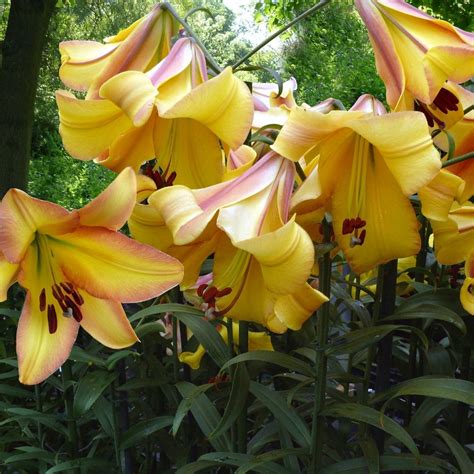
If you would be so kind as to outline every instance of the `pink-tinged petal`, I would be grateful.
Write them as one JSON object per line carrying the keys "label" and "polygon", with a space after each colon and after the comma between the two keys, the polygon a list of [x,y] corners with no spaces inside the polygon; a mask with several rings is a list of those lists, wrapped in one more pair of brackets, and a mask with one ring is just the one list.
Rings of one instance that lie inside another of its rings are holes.
{"label": "pink-tinged petal", "polygon": [[100,87],[108,80],[121,72],[129,70],[147,71],[169,54],[171,45],[171,39],[178,31],[178,24],[167,10],[162,10],[158,4],[150,13],[113,37],[105,40],[108,41],[121,42],[120,46],[115,50],[110,60],[95,78],[88,92],[87,98],[97,98]]}
{"label": "pink-tinged petal", "polygon": [[59,76],[61,80],[66,86],[78,91],[87,91],[94,79],[102,70],[112,54],[117,48],[119,44],[104,44],[93,41],[66,41],[59,44],[62,65],[59,70]]}
{"label": "pink-tinged petal", "polygon": [[458,199],[462,194],[465,184],[462,179],[446,170],[441,170],[437,176],[427,185],[417,192],[422,203],[422,212],[424,216],[430,219],[434,219],[440,221],[444,221],[448,219],[448,214],[455,199]]}
{"label": "pink-tinged petal", "polygon": [[149,120],[143,126],[136,128],[131,128],[121,135],[111,143],[106,156],[96,161],[100,164],[116,172],[120,172],[127,167],[132,167],[137,173],[144,162],[155,158],[155,153],[153,139],[155,124],[158,120],[156,112],[153,112]]}
{"label": "pink-tinged petal", "polygon": [[382,102],[381,102],[373,96],[369,94],[364,94],[359,97],[350,110],[353,111],[359,111],[377,116],[385,115],[387,112]]}
{"label": "pink-tinged petal", "polygon": [[324,303],[329,300],[324,294],[313,288],[307,282],[303,286],[294,293],[286,295],[279,296],[275,304],[275,312],[276,316],[284,325],[293,330],[299,330],[307,319]]}
{"label": "pink-tinged petal", "polygon": [[132,122],[135,127],[139,127],[145,124],[150,117],[154,108],[155,97],[159,94],[156,88],[145,74],[137,71],[127,71],[114,76],[102,85],[99,92],[101,98],[109,100],[122,110]]}
{"label": "pink-tinged petal", "polygon": [[76,211],[70,212],[58,205],[31,197],[23,191],[16,189],[10,189],[4,197],[0,205],[0,249],[11,263],[19,263],[25,254],[28,247],[35,237],[36,231],[58,235],[73,231],[77,227],[79,219]]}
{"label": "pink-tinged petal", "polygon": [[130,346],[139,340],[134,331],[120,303],[112,300],[105,300],[93,297],[85,292],[81,292],[84,302],[80,307],[83,318],[80,323],[81,325],[91,336],[102,344],[113,349],[119,349]]}
{"label": "pink-tinged petal", "polygon": [[60,125],[59,129],[65,149],[75,158],[86,160],[97,158],[102,153],[123,133],[132,127],[131,121],[121,109],[108,100],[79,100],[69,93],[64,91],[56,91],[56,98],[59,111]]}
{"label": "pink-tinged petal", "polygon": [[28,291],[18,325],[16,340],[16,348],[18,357],[19,373],[19,379],[21,383],[31,385],[40,383],[53,373],[67,360],[77,336],[79,325],[73,318],[67,318],[58,313],[57,318],[57,329],[52,335],[49,330],[47,311],[40,311],[39,306],[34,303],[40,296]]}
{"label": "pink-tinged petal", "polygon": [[7,297],[7,293],[9,288],[16,280],[19,269],[19,265],[14,263],[10,263],[5,257],[0,250],[0,302],[6,301]]}
{"label": "pink-tinged petal", "polygon": [[325,114],[302,107],[294,107],[291,112],[289,117],[271,148],[279,154],[293,161],[298,161],[306,154],[313,150],[315,146],[330,135],[349,126],[346,124],[366,115],[362,112],[356,111],[357,112],[334,111]]}
{"label": "pink-tinged petal", "polygon": [[80,222],[82,226],[98,226],[107,228],[113,230],[118,230],[123,226],[129,217],[135,205],[136,191],[136,179],[135,174],[131,168],[125,168],[116,178],[103,192],[83,208],[79,210]]}
{"label": "pink-tinged petal", "polygon": [[230,150],[228,157],[227,163],[227,167],[228,171],[235,170],[254,161],[257,155],[255,151],[251,147],[246,145],[241,145],[238,149],[234,150]]}
{"label": "pink-tinged petal", "polygon": [[51,242],[52,251],[66,277],[77,286],[84,289],[92,295],[101,298],[124,302],[132,302],[143,301],[160,295],[181,282],[183,275],[183,267],[177,260],[147,245],[139,243],[121,234],[99,227],[80,228]]}
{"label": "pink-tinged petal", "polygon": [[232,148],[238,148],[244,141],[251,127],[253,115],[253,106],[251,94],[245,83],[233,75],[230,66],[217,76],[194,88],[177,102],[162,102],[161,88],[159,88],[160,94],[157,98],[157,104],[159,115],[164,118],[191,118],[206,126],[223,142]]}
{"label": "pink-tinged petal", "polygon": [[149,203],[157,208],[173,235],[175,245],[182,245],[190,243],[200,237],[219,209],[247,198],[258,193],[267,187],[273,182],[281,164],[280,160],[274,158],[274,154],[268,154],[242,175],[234,180],[222,183],[202,189],[191,190],[183,186],[173,186],[159,190],[149,197]]}
{"label": "pink-tinged petal", "polygon": [[369,36],[375,54],[377,71],[386,85],[387,91],[387,101],[392,108],[395,107],[405,88],[405,75],[401,61],[389,30],[382,15],[373,2],[366,0],[355,0],[355,5],[367,28],[368,28]]}

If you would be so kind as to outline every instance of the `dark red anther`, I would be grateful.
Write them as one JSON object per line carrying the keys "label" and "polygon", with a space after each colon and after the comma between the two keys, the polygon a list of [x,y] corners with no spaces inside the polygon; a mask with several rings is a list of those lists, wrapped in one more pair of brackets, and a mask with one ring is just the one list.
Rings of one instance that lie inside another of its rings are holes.
{"label": "dark red anther", "polygon": [[67,282],[61,282],[60,285],[64,290],[66,293],[70,294],[74,291],[74,287],[71,283]]}
{"label": "dark red anther", "polygon": [[44,311],[46,308],[46,296],[45,289],[43,288],[40,294],[39,301],[40,311]]}
{"label": "dark red anther", "polygon": [[214,300],[217,294],[218,290],[216,287],[212,286],[213,287],[210,287],[205,291],[203,295],[203,299],[205,303],[209,303],[213,300]]}
{"label": "dark red anther", "polygon": [[346,218],[347,219],[344,219],[342,226],[342,234],[344,235],[349,234],[353,232],[353,226],[351,220]]}
{"label": "dark red anther", "polygon": [[223,297],[229,295],[232,291],[232,289],[228,287],[218,291],[217,290],[216,297]]}
{"label": "dark red anther", "polygon": [[366,225],[366,221],[361,219],[362,218],[358,217],[354,220],[353,228],[354,226],[354,229],[358,229],[362,228]]}
{"label": "dark red anther", "polygon": [[60,306],[62,311],[67,313],[68,311],[68,307],[67,303],[63,300],[59,300],[58,303]]}
{"label": "dark red anther", "polygon": [[366,229],[362,230],[359,236],[360,241],[360,245],[362,245],[364,243],[366,235],[366,230],[364,230]]}
{"label": "dark red anther", "polygon": [[208,286],[208,285],[204,283],[200,285],[199,286],[197,290],[197,295],[200,297],[202,297],[204,292]]}
{"label": "dark red anther", "polygon": [[166,180],[166,186],[172,186],[177,175],[178,174],[174,171],[173,171]]}
{"label": "dark red anther", "polygon": [[438,108],[444,113],[446,113],[449,111],[454,111],[458,110],[458,106],[459,100],[452,92],[442,87],[433,102],[434,105]]}
{"label": "dark red anther", "polygon": [[54,334],[57,330],[58,325],[57,318],[56,310],[54,304],[49,304],[51,305],[48,305],[47,315],[48,319],[48,326],[49,332],[50,334]]}
{"label": "dark red anther", "polygon": [[72,314],[74,318],[77,322],[81,322],[81,321],[83,318],[83,316],[78,306],[74,305],[72,307],[71,305],[72,313]]}
{"label": "dark red anther", "polygon": [[52,287],[52,293],[54,297],[57,301],[60,301],[64,299],[64,295],[62,291],[60,286],[56,284],[55,283]]}
{"label": "dark red anther", "polygon": [[82,296],[75,290],[72,292],[72,296],[73,298],[75,303],[80,306],[84,303],[84,300]]}

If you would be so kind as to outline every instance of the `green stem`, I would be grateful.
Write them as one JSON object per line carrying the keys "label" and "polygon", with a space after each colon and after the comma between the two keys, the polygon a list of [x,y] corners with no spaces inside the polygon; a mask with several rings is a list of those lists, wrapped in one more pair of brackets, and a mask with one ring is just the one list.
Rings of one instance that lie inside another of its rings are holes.
{"label": "green stem", "polygon": [[274,39],[287,30],[295,24],[318,10],[331,1],[329,0],[321,0],[320,2],[307,10],[279,29],[260,43],[248,53],[234,64],[232,66],[233,70],[234,70]]}
{"label": "green stem", "polygon": [[468,152],[467,154],[461,155],[443,163],[442,164],[442,168],[448,167],[455,164],[474,158],[474,152]]}
{"label": "green stem", "polygon": [[[227,318],[227,340],[229,355],[230,359],[234,357],[234,339],[233,326],[233,322],[231,318]],[[236,433],[236,429],[235,425],[231,425],[231,443],[233,452],[238,452],[237,440]],[[230,377],[232,381],[235,373],[235,366],[230,367]]]}
{"label": "green stem", "polygon": [[183,27],[190,37],[192,37],[196,43],[203,51],[209,66],[215,73],[219,74],[222,70],[216,61],[203,44],[193,30],[190,25],[186,22],[168,2],[161,3],[161,8],[168,11]]}
{"label": "green stem", "polygon": [[[312,438],[310,468],[309,472],[312,474],[319,472],[322,465],[323,451],[324,423],[324,418],[320,415],[325,406],[326,389],[327,359],[325,352],[325,347],[327,342],[329,326],[330,302],[328,301],[321,306],[317,313],[317,339],[318,347],[316,361],[315,400],[312,418]],[[332,268],[331,261],[330,252],[326,252],[323,256],[319,258],[320,291],[330,299],[331,270]],[[326,220],[323,221],[324,243],[330,242],[330,227]]]}
{"label": "green stem", "polygon": [[[69,385],[72,381],[72,373],[70,361],[66,361],[62,366],[63,388],[63,393],[69,438],[69,455],[71,460],[78,458],[79,448],[77,426],[73,411],[73,387]],[[79,472],[79,469],[74,469],[74,472]]]}
{"label": "green stem", "polygon": [[175,383],[179,382],[179,366],[180,366],[178,350],[178,321],[173,314],[172,319],[172,333],[173,355],[173,363],[174,377]]}
{"label": "green stem", "polygon": [[115,388],[116,380],[110,385],[113,414],[113,438],[114,444],[115,460],[118,474],[121,474],[123,471],[119,446],[120,434],[118,419],[118,408],[117,397]]}
{"label": "green stem", "polygon": [[[244,407],[237,421],[238,443],[239,453],[247,453],[247,411],[246,407]],[[239,321],[239,353],[242,354],[248,352],[248,322],[244,321]],[[246,362],[241,362],[244,364]]]}

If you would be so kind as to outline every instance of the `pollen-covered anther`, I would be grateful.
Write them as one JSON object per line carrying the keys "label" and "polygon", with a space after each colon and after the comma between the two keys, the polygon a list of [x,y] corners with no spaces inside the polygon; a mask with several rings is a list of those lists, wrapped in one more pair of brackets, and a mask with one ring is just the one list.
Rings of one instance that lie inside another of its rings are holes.
{"label": "pollen-covered anther", "polygon": [[458,110],[459,99],[450,91],[442,87],[433,102],[433,105],[446,114],[449,111],[454,111]]}
{"label": "pollen-covered anther", "polygon": [[144,174],[149,177],[155,182],[157,189],[163,189],[161,188],[172,186],[176,178],[177,174],[175,171],[171,172],[168,177],[167,175],[166,177],[167,171],[163,172],[156,170],[149,164],[144,168]]}

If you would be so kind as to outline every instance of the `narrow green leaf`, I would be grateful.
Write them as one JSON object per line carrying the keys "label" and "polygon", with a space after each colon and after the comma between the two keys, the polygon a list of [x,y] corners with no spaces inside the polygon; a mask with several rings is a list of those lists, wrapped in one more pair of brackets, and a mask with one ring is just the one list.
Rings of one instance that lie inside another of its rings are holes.
{"label": "narrow green leaf", "polygon": [[[445,461],[436,457],[423,455],[415,456],[408,454],[398,454],[396,455],[382,455],[380,458],[380,472],[392,471],[393,472],[401,472],[405,470],[414,471],[426,471],[432,473],[438,473],[451,472],[450,465]],[[320,470],[319,474],[360,474],[368,468],[367,463],[365,458],[354,458],[335,463]]]}
{"label": "narrow green leaf", "polygon": [[93,405],[92,408],[96,417],[105,433],[112,438],[114,435],[114,420],[113,407],[112,403],[107,400],[104,396],[100,396]]}
{"label": "narrow green leaf", "polygon": [[474,404],[474,383],[464,380],[446,377],[442,378],[434,376],[424,376],[405,381],[387,390],[376,395],[370,400],[370,404],[376,404],[382,401],[391,399],[407,395],[416,395],[441,398],[457,401],[469,404]]}
{"label": "narrow green leaf", "polygon": [[30,391],[23,388],[13,386],[5,384],[0,384],[0,395],[5,395],[10,397],[27,398],[34,398],[34,393]]}
{"label": "narrow green leaf", "polygon": [[323,411],[323,415],[338,418],[347,418],[374,426],[386,432],[404,444],[414,455],[418,456],[419,452],[415,442],[406,430],[384,414],[372,408],[354,403],[337,403],[327,407]]}
{"label": "narrow green leaf", "polygon": [[73,346],[73,348],[68,359],[77,362],[84,362],[90,365],[94,364],[100,367],[105,367],[105,361],[96,355],[90,354],[83,349],[77,346]]}
{"label": "narrow green leaf", "polygon": [[368,471],[369,469],[369,474],[378,474],[380,471],[380,465],[379,452],[376,444],[373,438],[369,437],[362,440],[359,443],[367,463]]}
{"label": "narrow green leaf", "polygon": [[64,472],[64,471],[76,468],[95,468],[112,469],[112,464],[109,462],[102,459],[88,458],[82,458],[74,460],[61,463],[47,470],[45,474],[53,474],[57,472]]}
{"label": "narrow green leaf", "polygon": [[[213,404],[205,394],[201,393],[192,404],[191,411],[204,436],[208,437],[213,432],[220,422],[221,417]],[[232,450],[230,440],[226,433],[221,434],[223,435],[213,437],[209,441],[216,451],[229,452]],[[188,397],[196,387],[196,386],[188,382],[177,382],[176,387],[182,396],[183,397]]]}
{"label": "narrow green leaf", "polygon": [[177,409],[174,417],[171,431],[173,436],[175,437],[184,418],[191,408],[194,402],[198,396],[204,393],[214,385],[212,384],[202,384],[204,385],[197,386],[189,392],[187,396],[182,399]]}
{"label": "narrow green leaf", "polygon": [[226,344],[216,328],[208,321],[203,318],[202,315],[198,316],[192,314],[178,313],[174,313],[174,316],[186,325],[197,339],[203,346],[211,357],[219,367],[223,366],[229,358],[228,349]]}
{"label": "narrow green leaf", "polygon": [[426,398],[417,409],[414,414],[407,429],[413,437],[416,437],[423,434],[427,429],[429,421],[435,417],[445,408],[454,402],[453,401],[439,398]]}
{"label": "narrow green leaf", "polygon": [[159,430],[172,425],[173,421],[173,416],[160,416],[147,420],[141,421],[130,428],[127,432],[122,435],[120,443],[120,450],[126,449],[137,444],[147,437]]}
{"label": "narrow green leaf", "polygon": [[311,435],[307,426],[297,413],[291,406],[287,405],[284,398],[276,392],[261,384],[251,381],[250,384],[250,391],[264,406],[268,408],[280,424],[282,428],[286,429],[300,446],[305,447],[310,446],[311,440]]}
{"label": "narrow green leaf", "polygon": [[245,353],[238,355],[225,363],[220,370],[222,371],[229,367],[229,366],[248,361],[256,361],[274,364],[300,373],[314,378],[315,373],[311,366],[300,359],[297,358],[284,353],[273,351],[259,350]]}
{"label": "narrow green leaf", "polygon": [[188,305],[184,305],[180,304],[171,303],[169,304],[160,304],[151,306],[143,309],[139,311],[129,318],[130,322],[139,321],[139,324],[146,318],[153,316],[170,312],[177,313],[183,313],[190,314],[203,317],[203,312],[193,307]]}
{"label": "narrow green leaf", "polygon": [[455,312],[445,307],[428,303],[420,303],[420,304],[406,308],[407,307],[398,310],[392,315],[384,318],[383,321],[389,321],[409,319],[433,319],[447,322],[455,326],[464,334],[466,333],[466,327],[462,318]]}
{"label": "narrow green leaf", "polygon": [[230,394],[223,416],[215,430],[210,434],[210,438],[217,436],[229,429],[237,419],[241,412],[246,409],[246,403],[249,387],[249,378],[245,364],[239,364],[236,369],[233,375],[232,386]]}
{"label": "narrow green leaf", "polygon": [[139,354],[135,351],[134,351],[126,349],[124,350],[120,350],[115,352],[108,357],[106,362],[106,366],[109,371],[112,370],[119,361],[130,356],[137,357],[139,357]]}
{"label": "narrow green leaf", "polygon": [[39,461],[37,460],[49,461],[51,464],[54,463],[55,454],[38,448],[33,451],[20,453],[11,455],[4,459],[4,463],[8,464],[21,461],[34,460]]}
{"label": "narrow green leaf", "polygon": [[76,418],[86,413],[100,396],[103,392],[112,382],[115,378],[116,374],[102,371],[95,371],[89,373],[82,377],[78,383],[77,389],[74,397],[73,408],[73,413]]}
{"label": "narrow green leaf", "polygon": [[218,466],[222,466],[223,463],[215,461],[207,461],[201,460],[203,461],[197,461],[189,463],[184,466],[180,467],[176,472],[176,474],[194,474],[206,469],[212,468]]}
{"label": "narrow green leaf", "polygon": [[[270,462],[272,457],[269,455],[273,453],[273,458],[278,459],[288,454],[284,453],[279,456],[275,454],[276,450],[271,453],[266,453],[268,458],[259,459],[265,455],[257,456],[253,456],[248,454],[228,452],[222,452],[206,453],[199,458],[199,461],[206,461],[239,467],[247,464],[254,463],[254,467],[252,468],[255,472],[259,472],[271,474],[287,474],[288,471],[276,463]],[[301,452],[304,450],[291,450]],[[261,466],[265,463],[265,467]],[[236,473],[241,471],[237,470]]]}
{"label": "narrow green leaf", "polygon": [[287,449],[275,450],[253,457],[253,459],[241,465],[234,474],[245,474],[251,470],[255,471],[259,467],[265,470],[262,472],[273,473],[287,474],[288,471],[283,467],[271,462],[277,460],[281,459],[289,455],[308,455],[308,450],[299,448],[291,448]]}
{"label": "narrow green leaf", "polygon": [[461,444],[447,432],[441,429],[436,429],[436,431],[450,449],[458,464],[461,470],[461,474],[470,474],[474,473],[474,465],[471,461],[465,450]]}
{"label": "narrow green leaf", "polygon": [[135,331],[138,337],[141,338],[149,334],[156,333],[164,333],[165,331],[164,325],[157,321],[153,321],[155,322],[151,322],[143,324],[137,327]]}

